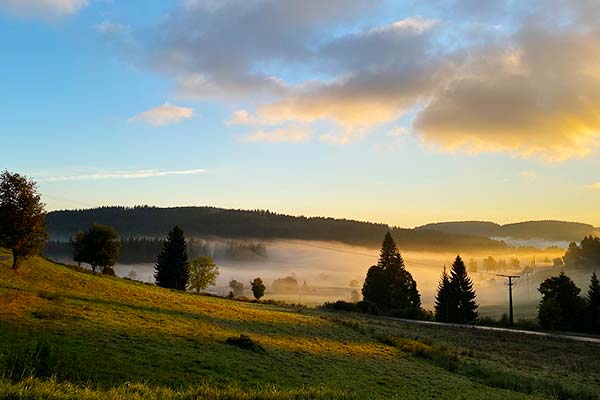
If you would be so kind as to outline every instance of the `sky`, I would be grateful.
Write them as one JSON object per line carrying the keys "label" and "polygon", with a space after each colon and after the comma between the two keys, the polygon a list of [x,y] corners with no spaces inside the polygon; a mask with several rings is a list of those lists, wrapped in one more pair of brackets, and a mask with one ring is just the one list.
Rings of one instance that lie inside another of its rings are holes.
{"label": "sky", "polygon": [[600,47],[600,6],[596,0],[423,0],[417,1],[349,0],[0,0],[0,167],[36,179],[48,210],[114,205],[206,205],[229,208],[264,209],[296,215],[341,217],[411,227],[431,222],[457,220],[492,220],[500,223],[545,219],[580,221],[600,226]]}

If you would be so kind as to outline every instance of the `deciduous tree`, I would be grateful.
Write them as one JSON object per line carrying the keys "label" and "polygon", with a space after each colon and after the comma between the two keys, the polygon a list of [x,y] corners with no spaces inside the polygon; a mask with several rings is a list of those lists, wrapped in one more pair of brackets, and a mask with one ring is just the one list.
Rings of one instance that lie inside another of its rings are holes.
{"label": "deciduous tree", "polygon": [[44,222],[46,214],[40,195],[37,190],[36,182],[16,173],[5,171],[0,175],[0,244],[12,250],[13,258],[12,269],[18,270],[21,258],[38,254],[47,238],[46,227]]}
{"label": "deciduous tree", "polygon": [[256,300],[257,299],[258,300],[263,297],[265,292],[266,288],[261,278],[257,277],[251,283],[251,289]]}
{"label": "deciduous tree", "polygon": [[203,290],[204,290],[210,285],[214,285],[219,274],[219,270],[216,264],[212,258],[207,256],[200,256],[191,260],[189,264],[189,289],[198,293]]}

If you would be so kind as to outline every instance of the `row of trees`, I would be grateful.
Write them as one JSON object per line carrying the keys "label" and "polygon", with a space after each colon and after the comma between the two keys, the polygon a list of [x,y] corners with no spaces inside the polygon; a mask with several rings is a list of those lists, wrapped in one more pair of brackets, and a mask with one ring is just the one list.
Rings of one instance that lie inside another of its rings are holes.
{"label": "row of trees", "polygon": [[596,274],[592,274],[586,297],[580,297],[581,289],[562,271],[558,276],[549,278],[542,282],[539,288],[542,297],[539,307],[538,319],[542,328],[581,331],[600,333],[600,283]]}
{"label": "row of trees", "polygon": [[442,250],[460,247],[464,249],[504,249],[508,246],[503,242],[492,240],[485,237],[459,235],[431,230],[405,229],[379,224],[341,219],[284,215],[262,210],[229,210],[211,207],[185,207],[163,208],[141,206],[133,208],[117,207],[105,207],[93,209],[61,211],[48,214],[48,223],[52,238],[66,238],[94,223],[100,223],[115,227],[121,235],[129,237],[160,237],[175,225],[182,227],[190,237],[210,236],[231,237],[278,238],[338,241],[350,244],[369,245],[377,244],[386,232],[390,231],[404,248],[419,249],[434,249]]}
{"label": "row of trees", "polygon": [[[402,257],[390,232],[385,235],[377,265],[372,266],[368,271],[362,290],[364,302],[371,303],[380,311],[392,315],[409,318],[416,318],[423,317],[426,313],[421,308],[421,301],[416,282],[406,268]],[[439,284],[435,302],[435,320],[446,322],[467,323],[476,319],[478,315],[477,309],[476,296],[471,279],[468,276],[465,265],[461,257],[457,256],[448,275],[445,269]],[[360,304],[360,308],[367,310],[371,308],[368,304],[364,305]]]}
{"label": "row of trees", "polygon": [[568,267],[581,268],[596,268],[600,267],[600,237],[586,236],[578,245],[574,242],[570,242],[568,249],[563,258],[564,262]]}

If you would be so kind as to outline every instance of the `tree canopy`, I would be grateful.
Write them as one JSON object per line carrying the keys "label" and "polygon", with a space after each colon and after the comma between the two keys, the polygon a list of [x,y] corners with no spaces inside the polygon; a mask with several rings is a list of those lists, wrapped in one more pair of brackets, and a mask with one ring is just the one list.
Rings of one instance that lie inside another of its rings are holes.
{"label": "tree canopy", "polygon": [[442,276],[438,285],[437,292],[435,297],[434,306],[435,317],[437,321],[442,322],[450,322],[450,309],[455,308],[455,304],[450,302],[454,299],[452,299],[450,291],[450,279],[445,266],[442,275]]}
{"label": "tree canopy", "polygon": [[214,285],[219,274],[219,270],[216,264],[211,257],[205,256],[200,256],[191,260],[189,264],[189,289],[198,293],[203,290],[204,290],[210,285]]}
{"label": "tree canopy", "polygon": [[116,263],[119,257],[120,243],[117,233],[113,228],[105,225],[98,224],[94,224],[87,232],[78,232],[72,240],[71,243],[73,254],[73,258],[76,262],[89,264],[95,274],[97,267],[101,268],[102,273],[114,275],[113,267]]}
{"label": "tree canopy", "polygon": [[592,332],[600,332],[600,283],[596,273],[593,273],[590,280],[590,284],[587,295],[587,299],[589,310],[589,327]]}
{"label": "tree canopy", "polygon": [[374,303],[382,310],[389,312],[396,315],[409,317],[418,315],[421,310],[421,306],[420,295],[417,289],[417,285],[412,276],[405,268],[404,262],[391,234],[388,232],[385,236],[383,241],[379,259],[377,265],[371,267],[368,272],[362,290],[364,300]]}
{"label": "tree canopy", "polygon": [[265,292],[266,288],[261,278],[257,277],[251,283],[251,289],[256,300],[257,299],[258,300],[263,297]]}
{"label": "tree canopy", "polygon": [[450,275],[449,286],[450,296],[454,307],[451,308],[450,317],[450,322],[465,323],[474,321],[478,316],[478,305],[476,301],[476,294],[473,288],[473,283],[467,273],[465,265],[461,257],[458,255],[452,265]]}
{"label": "tree canopy", "polygon": [[38,192],[36,182],[21,175],[4,171],[0,176],[0,244],[12,250],[13,258],[12,268],[18,271],[20,258],[39,253],[47,237],[45,222],[46,215],[44,205]]}
{"label": "tree canopy", "polygon": [[450,274],[447,273],[445,267],[440,281],[435,299],[435,319],[442,322],[467,323],[474,321],[478,316],[475,289],[474,291],[472,281],[468,276],[465,265],[461,257],[458,255],[452,265]]}
{"label": "tree canopy", "polygon": [[583,299],[579,297],[581,291],[571,279],[563,271],[557,276],[548,278],[540,284],[538,289],[542,296],[540,303],[538,317],[540,323],[543,327],[552,329],[556,328],[569,329],[581,329],[583,321],[585,306]]}
{"label": "tree canopy", "polygon": [[179,290],[184,290],[188,287],[189,275],[189,266],[187,254],[187,246],[183,231],[176,225],[169,233],[161,251],[157,258],[157,262],[155,266],[155,272],[154,276],[156,284],[161,287]]}

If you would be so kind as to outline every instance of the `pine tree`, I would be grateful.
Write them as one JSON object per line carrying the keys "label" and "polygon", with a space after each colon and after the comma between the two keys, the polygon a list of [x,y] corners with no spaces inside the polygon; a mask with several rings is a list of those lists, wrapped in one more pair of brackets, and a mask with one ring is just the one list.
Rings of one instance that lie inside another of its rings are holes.
{"label": "pine tree", "polygon": [[189,267],[187,255],[187,246],[183,232],[177,225],[170,231],[164,244],[161,252],[158,256],[155,271],[154,277],[157,285],[166,288],[170,288],[180,290],[186,290],[189,278]]}
{"label": "pine tree", "polygon": [[446,270],[445,265],[444,267],[443,273],[439,283],[434,305],[435,309],[435,317],[436,321],[444,322],[448,322],[450,319],[450,311],[455,308],[451,305],[450,280]]}
{"label": "pine tree", "polygon": [[591,277],[590,284],[587,297],[589,309],[589,324],[591,332],[600,332],[600,283],[596,274],[597,273],[593,273]]}
{"label": "pine tree", "polygon": [[450,304],[452,307],[449,313],[450,322],[465,323],[471,322],[478,317],[478,305],[475,300],[476,294],[474,290],[472,281],[468,276],[465,265],[460,256],[457,256],[451,268],[450,281]]}
{"label": "pine tree", "polygon": [[378,263],[377,265],[370,268],[367,274],[363,288],[363,295],[364,299],[374,303],[383,310],[390,311],[403,316],[414,317],[419,314],[421,305],[420,295],[417,289],[417,285],[412,276],[406,269],[400,253],[389,231],[385,237],[382,246]]}

